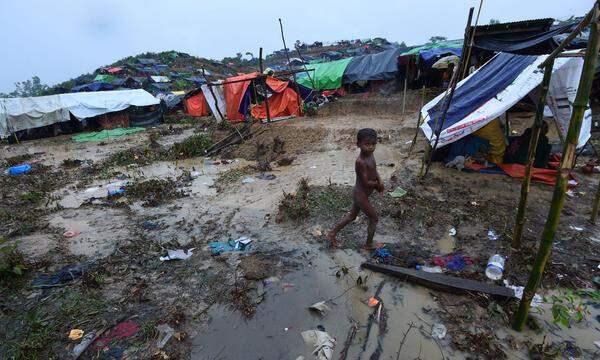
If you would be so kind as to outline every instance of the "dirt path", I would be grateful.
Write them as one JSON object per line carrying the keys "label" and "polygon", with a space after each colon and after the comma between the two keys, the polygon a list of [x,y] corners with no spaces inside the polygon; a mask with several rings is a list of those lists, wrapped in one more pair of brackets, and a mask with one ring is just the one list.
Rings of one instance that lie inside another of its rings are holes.
{"label": "dirt path", "polygon": [[[39,203],[46,227],[12,238],[33,266],[20,287],[8,289],[3,305],[2,336],[15,348],[42,356],[52,354],[62,358],[71,344],[61,332],[76,327],[89,331],[126,315],[141,325],[137,335],[116,344],[130,359],[167,355],[177,358],[206,359],[280,359],[313,358],[311,348],[303,343],[300,332],[323,327],[336,341],[334,358],[339,358],[352,323],[357,325],[356,337],[347,345],[347,359],[481,358],[525,358],[529,347],[546,339],[546,344],[571,342],[587,358],[595,353],[598,309],[589,306],[588,322],[572,324],[570,329],[554,325],[548,302],[545,313],[535,315],[543,330],[539,334],[531,330],[518,334],[509,329],[507,312],[511,305],[499,305],[488,299],[444,295],[359,268],[371,255],[358,250],[366,234],[365,220],[360,218],[340,235],[342,249],[329,250],[323,234],[346,210],[347,196],[354,180],[355,130],[369,126],[377,130],[381,138],[375,153],[381,175],[389,189],[399,185],[410,192],[404,199],[395,200],[386,195],[374,197],[382,217],[375,239],[408,258],[458,253],[471,256],[475,262],[468,275],[482,279],[485,260],[494,252],[507,251],[519,182],[503,176],[460,173],[434,164],[431,177],[420,184],[414,179],[419,166],[418,150],[410,157],[405,156],[414,132],[415,114],[411,112],[402,122],[398,115],[338,115],[289,121],[271,125],[269,131],[232,151],[237,158],[226,164],[215,164],[200,157],[176,161],[156,161],[149,164],[110,167],[83,179],[73,175],[52,190],[47,201]],[[598,229],[585,224],[595,178],[583,176],[574,198],[568,199],[556,248],[558,254],[586,250],[592,258],[580,260],[581,284],[569,262],[569,255],[557,255],[557,263],[550,266],[548,290],[558,286],[581,287],[595,275],[599,252]],[[1,158],[30,153],[36,161],[54,168],[62,168],[64,159],[92,160],[96,164],[118,152],[148,144],[148,135],[143,133],[98,144],[75,144],[63,136],[2,148]],[[270,142],[277,135],[284,140],[286,154],[295,158],[291,165],[272,167],[273,180],[258,179],[259,171],[248,168],[256,141]],[[296,192],[299,179],[307,177],[315,199],[304,219],[277,221],[283,193]],[[90,276],[54,289],[34,290],[27,283],[33,278],[71,263],[90,263]],[[551,187],[534,185],[526,238],[527,249],[535,245],[551,195]],[[107,186],[148,184],[151,179],[165,195],[174,189],[183,193],[156,203],[147,197],[135,198],[128,192],[117,198],[107,197]],[[44,334],[49,345],[22,344],[37,327],[18,314],[33,309],[53,326],[56,334]],[[212,256],[209,242],[235,240],[244,235],[252,239],[251,249]],[[165,323],[188,335],[170,341],[164,349],[156,349],[156,324]],[[98,300],[98,309],[80,305],[85,312],[61,312],[72,303],[72,293]],[[160,262],[167,249],[194,248],[194,255],[185,261]],[[192,128],[176,133],[164,132],[157,142],[165,148],[195,133]],[[330,311],[322,317],[307,310],[309,304],[329,299]],[[449,333],[439,341],[430,336],[432,324],[445,323]],[[507,276],[523,285],[526,265]],[[382,302],[381,310],[365,305],[370,297],[377,295]],[[501,238],[492,244],[486,234],[493,228]],[[81,233],[71,239],[62,235],[67,229]],[[85,167],[75,167],[69,174],[85,173]],[[446,235],[452,226],[458,231],[455,237]],[[513,256],[524,264],[532,258]],[[465,316],[465,303],[473,313]],[[357,286],[359,276],[364,285]],[[13,305],[18,311],[6,310]]]}

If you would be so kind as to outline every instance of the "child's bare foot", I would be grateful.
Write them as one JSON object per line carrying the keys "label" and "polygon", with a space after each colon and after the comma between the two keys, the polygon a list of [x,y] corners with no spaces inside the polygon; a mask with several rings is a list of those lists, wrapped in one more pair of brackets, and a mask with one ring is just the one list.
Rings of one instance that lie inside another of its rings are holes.
{"label": "child's bare foot", "polygon": [[331,231],[327,233],[327,236],[326,236],[330,243],[330,245],[332,248],[336,248],[338,244],[337,245],[336,234],[332,231]]}

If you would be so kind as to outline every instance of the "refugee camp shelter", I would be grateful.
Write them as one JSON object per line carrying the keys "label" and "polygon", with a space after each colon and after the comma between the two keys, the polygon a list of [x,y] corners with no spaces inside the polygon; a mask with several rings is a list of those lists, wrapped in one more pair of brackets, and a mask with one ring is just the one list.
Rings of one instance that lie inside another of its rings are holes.
{"label": "refugee camp shelter", "polygon": [[186,113],[192,116],[197,117],[207,116],[210,115],[210,109],[203,92],[201,87],[193,90],[185,95],[183,100],[184,106]]}
{"label": "refugee camp shelter", "polygon": [[345,84],[361,81],[369,81],[390,80],[396,78],[398,71],[398,63],[397,59],[401,52],[400,49],[390,49],[374,54],[370,54],[353,57],[347,65],[343,74],[342,82]]}
{"label": "refugee camp shelter", "polygon": [[[439,137],[438,148],[450,144],[480,129],[503,114],[520,100],[535,91],[542,82],[543,72],[538,66],[546,59],[548,55],[521,55],[505,53],[498,53],[488,62],[457,84],[453,97],[443,124],[441,122],[445,93],[440,94],[421,109],[421,115],[424,120],[421,129],[432,145],[435,141],[435,129],[441,130]],[[565,135],[568,128],[572,107],[583,66],[583,59],[579,57],[563,57],[555,60],[547,98],[547,104],[561,132]],[[580,148],[589,140],[591,127],[591,111],[588,107],[585,113],[578,144]],[[534,95],[533,100],[538,101]]]}
{"label": "refugee camp shelter", "polygon": [[5,138],[18,131],[31,129],[71,120],[71,114],[79,121],[100,115],[120,111],[135,106],[141,107],[159,104],[159,100],[144,90],[126,90],[72,93],[26,98],[0,98],[0,138]]}

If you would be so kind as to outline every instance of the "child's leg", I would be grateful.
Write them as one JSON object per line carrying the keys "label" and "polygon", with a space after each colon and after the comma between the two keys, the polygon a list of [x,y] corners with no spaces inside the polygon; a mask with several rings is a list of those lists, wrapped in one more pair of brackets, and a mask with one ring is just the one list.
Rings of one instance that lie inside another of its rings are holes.
{"label": "child's leg", "polygon": [[334,227],[327,235],[327,237],[331,243],[332,248],[333,247],[337,246],[336,239],[337,233],[342,229],[349,223],[355,220],[359,212],[359,207],[355,201],[354,201],[350,211],[346,214],[342,220],[334,226]]}
{"label": "child's leg", "polygon": [[368,218],[368,233],[365,248],[369,249],[373,249],[373,240],[377,224],[379,220],[379,216],[366,195],[357,198],[358,204],[360,208],[365,214]]}

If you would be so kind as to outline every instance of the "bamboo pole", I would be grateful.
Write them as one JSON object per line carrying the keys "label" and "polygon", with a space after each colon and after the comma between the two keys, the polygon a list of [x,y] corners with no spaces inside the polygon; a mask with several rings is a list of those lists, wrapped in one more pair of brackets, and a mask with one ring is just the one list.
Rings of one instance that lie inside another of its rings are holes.
{"label": "bamboo pole", "polygon": [[[475,8],[471,7],[468,14],[468,22],[467,20],[468,25],[465,31],[462,49],[461,50],[461,59],[467,60],[468,58],[469,39],[470,39],[471,28],[470,23],[471,25],[474,9]],[[465,69],[469,66],[463,60],[458,67],[453,70],[459,73],[459,78],[462,79],[463,69]]]}
{"label": "bamboo pole", "polygon": [[[292,69],[290,62],[290,59],[284,36],[283,27],[281,18],[277,19],[279,20],[281,35],[284,48],[284,50],[288,64],[288,67],[289,69],[291,73]],[[295,88],[298,103],[299,115],[302,116],[302,103],[295,73],[293,73],[294,86]]]}
{"label": "bamboo pole", "polygon": [[526,162],[525,175],[523,179],[520,198],[515,222],[515,226],[513,234],[512,247],[516,249],[521,246],[521,241],[525,219],[525,213],[531,180],[531,173],[536,154],[536,150],[540,134],[541,127],[543,120],[543,114],[553,66],[553,61],[550,61],[545,69],[539,97],[529,145],[528,157]]}
{"label": "bamboo pole", "polygon": [[[440,135],[443,129],[444,123],[458,82],[460,70],[463,68],[464,62],[464,57],[459,58],[458,71],[454,70],[450,85],[450,92],[442,100],[444,99],[442,115],[438,125],[438,115],[436,118],[434,128],[432,129],[435,136],[435,141],[433,146],[428,149],[427,160],[424,171],[421,171],[420,176],[427,175],[435,152],[438,144]],[[464,43],[468,40],[469,30],[471,25],[473,10],[473,8],[470,8],[466,29],[465,27]]]}
{"label": "bamboo pole", "polygon": [[309,79],[309,80],[313,86],[313,90],[314,88],[316,91],[316,86],[314,81],[308,69],[306,68],[305,61],[300,51],[299,47],[295,46],[296,50],[299,57],[302,61],[303,63],[303,67],[306,72]]}
{"label": "bamboo pole", "polygon": [[591,220],[590,218],[592,224],[596,224],[596,221],[597,217],[600,207],[600,182],[599,182],[594,201],[593,202],[593,207],[591,216]]}
{"label": "bamboo pole", "polygon": [[469,62],[474,42],[474,39],[479,18],[483,3],[483,0],[480,0],[478,11],[476,18],[475,25],[469,28],[469,46],[468,44],[466,55],[464,53],[460,55],[465,58],[465,65],[461,73],[461,79],[466,78],[469,66]]}
{"label": "bamboo pole", "polygon": [[207,86],[213,98],[215,103],[215,107],[217,111],[217,112],[221,119],[219,122],[225,120],[225,118],[221,112],[219,107],[217,98],[214,92],[213,93],[212,85],[207,76],[203,67],[202,69],[202,74],[204,78],[207,83]]}
{"label": "bamboo pole", "polygon": [[[262,57],[263,49],[261,46],[259,49],[259,68],[261,75],[263,72],[263,62]],[[269,104],[268,103],[268,98],[266,98],[265,101],[265,107],[267,119],[267,122],[270,123],[271,121]]]}
{"label": "bamboo pole", "polygon": [[402,106],[402,113],[401,118],[402,122],[404,120],[405,112],[406,99],[407,87],[407,79],[405,76],[404,83],[403,99]]}
{"label": "bamboo pole", "polygon": [[513,328],[518,331],[522,330],[525,324],[530,307],[532,299],[541,280],[545,266],[550,256],[554,238],[563,206],[568,182],[568,177],[572,167],[584,114],[589,100],[598,52],[600,48],[599,37],[599,7],[598,0],[594,5],[589,37],[583,68],[577,93],[574,103],[561,161],[548,217],[546,221],[537,255],[516,314],[513,323]]}
{"label": "bamboo pole", "polygon": [[421,123],[422,116],[421,113],[421,109],[422,109],[424,105],[425,91],[425,87],[424,84],[421,90],[421,97],[419,109],[419,115],[417,120],[417,124],[415,132],[415,134],[411,143],[411,145],[408,151],[408,155],[409,157],[411,153],[413,148],[416,143]]}

